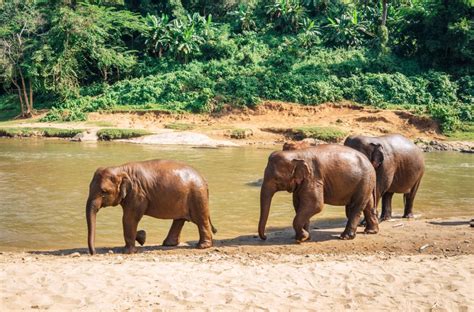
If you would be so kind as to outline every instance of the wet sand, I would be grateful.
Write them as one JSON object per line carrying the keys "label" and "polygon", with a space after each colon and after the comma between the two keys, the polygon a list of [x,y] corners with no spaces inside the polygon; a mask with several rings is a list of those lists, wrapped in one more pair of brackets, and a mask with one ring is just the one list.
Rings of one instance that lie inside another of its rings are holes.
{"label": "wet sand", "polygon": [[343,230],[338,224],[319,226],[313,223],[312,241],[298,245],[293,242],[291,229],[269,229],[267,242],[263,242],[251,235],[225,240],[216,239],[215,247],[205,250],[197,250],[191,247],[194,242],[184,243],[175,249],[158,246],[146,246],[136,255],[118,255],[119,248],[99,248],[96,256],[88,256],[86,249],[74,249],[49,251],[3,252],[0,256],[0,310],[38,309],[43,310],[158,310],[212,310],[216,311],[253,310],[312,310],[317,311],[338,310],[473,311],[474,304],[474,228],[469,227],[469,217],[461,218],[418,220],[408,221],[399,219],[381,224],[381,232],[377,235],[358,235],[354,241],[341,241],[336,236]]}

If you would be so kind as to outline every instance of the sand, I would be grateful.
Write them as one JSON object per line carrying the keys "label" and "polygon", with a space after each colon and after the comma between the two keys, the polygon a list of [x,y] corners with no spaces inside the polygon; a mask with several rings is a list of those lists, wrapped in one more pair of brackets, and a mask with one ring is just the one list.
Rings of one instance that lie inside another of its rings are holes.
{"label": "sand", "polygon": [[251,235],[228,240],[217,240],[214,248],[198,251],[185,244],[176,248],[153,246],[142,248],[140,254],[126,255],[108,252],[109,248],[101,248],[97,256],[88,256],[85,249],[75,249],[54,251],[4,252],[0,253],[0,311],[40,309],[39,310],[137,311],[201,310],[224,311],[260,310],[283,311],[295,310],[322,311],[390,311],[474,311],[474,228],[469,227],[467,218],[436,220],[395,221],[382,223],[380,235],[358,235],[354,241],[342,241],[333,236],[343,229],[330,226],[312,230],[313,241],[299,245],[292,242],[290,229],[270,230],[268,241],[262,242]]}

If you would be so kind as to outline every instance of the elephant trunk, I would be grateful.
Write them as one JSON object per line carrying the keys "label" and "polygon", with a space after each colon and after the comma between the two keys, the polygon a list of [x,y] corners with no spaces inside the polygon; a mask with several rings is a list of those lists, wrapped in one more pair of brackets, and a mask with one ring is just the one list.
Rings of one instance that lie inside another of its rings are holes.
{"label": "elephant trunk", "polygon": [[95,241],[96,221],[96,215],[98,211],[98,207],[101,207],[96,204],[90,199],[88,199],[86,207],[86,215],[88,231],[88,244],[89,252],[92,256],[96,253],[95,246]]}
{"label": "elephant trunk", "polygon": [[273,186],[269,183],[264,181],[261,189],[260,198],[260,214],[259,225],[258,230],[259,236],[262,240],[266,240],[265,229],[269,214],[270,207],[273,195],[276,191],[276,187]]}

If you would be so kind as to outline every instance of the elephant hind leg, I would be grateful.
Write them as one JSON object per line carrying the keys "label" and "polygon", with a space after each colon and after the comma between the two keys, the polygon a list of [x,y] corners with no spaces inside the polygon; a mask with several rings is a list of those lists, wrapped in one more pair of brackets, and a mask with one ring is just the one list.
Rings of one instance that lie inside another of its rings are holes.
{"label": "elephant hind leg", "polygon": [[391,219],[392,215],[392,198],[394,193],[392,192],[387,192],[382,195],[382,212],[380,218],[381,221],[386,221]]}
{"label": "elephant hind leg", "polygon": [[378,224],[377,214],[376,210],[373,206],[372,201],[368,201],[370,202],[368,203],[363,211],[366,224],[364,232],[367,234],[374,234],[378,233],[379,229]]}
{"label": "elephant hind leg", "polygon": [[199,241],[197,245],[198,249],[203,249],[207,248],[212,247],[213,244],[212,239],[212,235],[211,226],[209,221],[209,217],[201,222],[197,223],[197,225],[199,233]]}
{"label": "elephant hind leg", "polygon": [[421,177],[411,189],[409,193],[404,194],[404,213],[403,218],[412,218],[414,217],[413,212],[413,205],[416,194],[421,181]]}
{"label": "elephant hind leg", "polygon": [[348,214],[348,219],[345,230],[341,233],[340,238],[346,240],[355,238],[358,224],[359,224],[361,213],[363,209],[363,208],[367,206],[367,202],[354,201],[347,205],[346,206],[346,214]]}
{"label": "elephant hind leg", "polygon": [[184,225],[185,221],[185,219],[175,219],[177,220],[173,220],[173,222],[171,226],[167,236],[163,242],[163,246],[176,246],[179,244],[181,231]]}

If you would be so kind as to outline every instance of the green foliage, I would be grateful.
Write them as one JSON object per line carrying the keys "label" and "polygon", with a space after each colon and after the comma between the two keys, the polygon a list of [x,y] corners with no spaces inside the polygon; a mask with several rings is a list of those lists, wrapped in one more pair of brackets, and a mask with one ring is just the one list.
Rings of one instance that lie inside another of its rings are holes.
{"label": "green foliage", "polygon": [[329,23],[325,26],[328,30],[325,34],[325,40],[328,45],[339,47],[350,47],[361,46],[364,41],[364,38],[367,36],[366,23],[358,19],[358,12],[355,8],[352,12],[347,11],[337,17],[336,16],[327,18]]}
{"label": "green foliage", "polygon": [[167,53],[173,55],[175,59],[187,63],[190,58],[199,54],[202,46],[205,42],[213,38],[216,28],[212,20],[212,16],[208,15],[206,18],[196,13],[192,15],[188,15],[183,19],[177,19],[171,20],[166,14],[159,17],[151,15],[147,16],[147,21],[149,30],[144,34],[146,38],[145,44],[152,53],[160,57]]}
{"label": "green foliage", "polygon": [[297,32],[300,26],[300,24],[306,16],[306,11],[304,7],[299,0],[273,0],[267,7],[267,14],[273,23],[275,30],[285,33]]}
{"label": "green foliage", "polygon": [[392,34],[393,34],[392,44],[395,48],[395,52],[405,56],[415,56],[419,58],[421,62],[430,66],[434,65],[451,66],[454,64],[472,64],[474,60],[474,51],[473,47],[474,43],[474,8],[472,1],[466,0],[440,1],[438,0],[427,0],[423,1],[414,1],[413,5],[400,7],[395,12],[393,20],[389,23],[389,27],[393,28]]}
{"label": "green foliage", "polygon": [[128,129],[102,129],[97,132],[97,136],[99,140],[107,141],[119,139],[128,139],[142,136],[152,134],[149,132],[144,130]]}
{"label": "green foliage", "polygon": [[[51,109],[41,121],[64,121],[87,120],[87,113],[100,110],[155,110],[203,112],[218,111],[224,104],[253,107],[263,100],[280,100],[312,105],[345,99],[382,107],[397,105],[415,107],[417,111],[430,114],[440,121],[444,129],[455,129],[472,119],[474,102],[472,30],[473,8],[464,0],[444,1],[434,0],[390,2],[386,26],[381,25],[382,5],[363,1],[290,0],[206,1],[202,0],[132,1],[85,1],[70,5],[63,1],[14,1],[0,5],[0,46],[5,50],[25,24],[24,45],[15,47],[15,62],[9,62],[5,53],[0,53],[0,79],[4,87],[0,95],[1,118],[20,113],[18,90],[31,90],[37,104]],[[21,81],[21,73],[26,78],[24,88],[15,86]]]}

